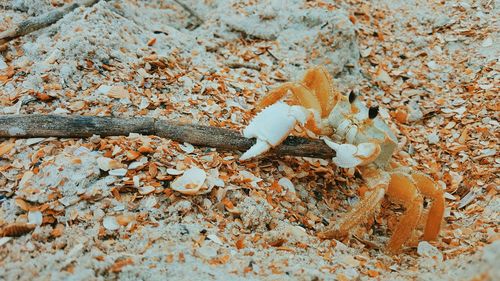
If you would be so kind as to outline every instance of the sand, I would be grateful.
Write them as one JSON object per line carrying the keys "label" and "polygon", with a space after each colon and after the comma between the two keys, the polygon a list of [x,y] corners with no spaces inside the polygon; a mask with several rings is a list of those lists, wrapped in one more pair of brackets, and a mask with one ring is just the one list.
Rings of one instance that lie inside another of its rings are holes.
{"label": "sand", "polygon": [[[18,237],[0,237],[0,280],[369,280],[495,280],[500,278],[499,201],[498,88],[498,4],[495,0],[445,3],[430,1],[342,1],[334,3],[315,1],[183,1],[189,11],[174,1],[100,1],[91,7],[75,9],[56,23],[8,43],[0,52],[0,114],[55,114],[134,117],[145,116],[242,130],[255,114],[255,101],[282,82],[299,80],[306,69],[318,64],[327,67],[340,94],[354,91],[369,104],[380,104],[380,113],[399,137],[399,149],[393,158],[402,164],[430,175],[446,193],[446,213],[438,242],[420,242],[417,235],[398,255],[389,255],[383,250],[402,208],[383,202],[381,211],[343,240],[320,240],[316,234],[338,219],[359,201],[358,189],[364,182],[325,160],[292,157],[274,158],[264,157],[245,162],[237,161],[241,153],[181,144],[153,136],[95,137],[78,139],[0,139],[0,226],[33,224]],[[0,1],[0,33],[29,17],[41,15],[72,1]],[[208,172],[211,192],[190,196],[171,190],[170,183],[191,166]],[[293,134],[306,134],[299,127]]]}

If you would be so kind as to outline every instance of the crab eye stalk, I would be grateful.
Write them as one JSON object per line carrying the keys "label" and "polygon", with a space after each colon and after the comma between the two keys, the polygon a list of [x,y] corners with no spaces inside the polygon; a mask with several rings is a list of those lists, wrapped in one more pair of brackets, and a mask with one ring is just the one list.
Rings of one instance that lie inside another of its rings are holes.
{"label": "crab eye stalk", "polygon": [[356,95],[352,90],[349,95],[349,103],[353,104],[352,103],[356,100]]}
{"label": "crab eye stalk", "polygon": [[377,106],[372,106],[371,108],[370,106],[368,113],[368,117],[371,119],[373,119],[377,117],[379,111],[379,107]]}

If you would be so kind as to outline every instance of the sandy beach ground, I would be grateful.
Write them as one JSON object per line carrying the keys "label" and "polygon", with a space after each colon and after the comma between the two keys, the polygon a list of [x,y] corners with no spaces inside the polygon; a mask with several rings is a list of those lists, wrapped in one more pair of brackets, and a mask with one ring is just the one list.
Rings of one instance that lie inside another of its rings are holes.
{"label": "sandy beach ground", "polygon": [[[387,122],[399,139],[398,149],[393,157],[398,163],[429,175],[445,191],[446,209],[439,241],[422,242],[419,228],[400,254],[390,256],[384,249],[404,208],[384,200],[379,211],[341,240],[321,240],[316,235],[338,220],[356,204],[366,187],[364,181],[326,160],[301,157],[265,157],[239,162],[241,152],[194,146],[154,136],[134,134],[113,137],[0,139],[0,239],[0,280],[500,280],[499,188],[500,86],[499,2],[494,0],[472,1],[377,0],[307,1],[226,1],[222,0],[136,1],[92,1],[63,15],[59,21],[0,45],[0,115],[45,114],[129,117],[146,117],[242,130],[256,114],[256,101],[282,82],[300,80],[305,70],[316,65],[325,65],[339,93],[355,92],[368,105],[380,105],[380,117]],[[28,18],[41,17],[74,3],[70,0],[0,0],[0,33],[13,29]],[[191,168],[207,178],[194,196],[173,190],[172,183]],[[303,128],[297,127],[292,134],[312,137]]]}

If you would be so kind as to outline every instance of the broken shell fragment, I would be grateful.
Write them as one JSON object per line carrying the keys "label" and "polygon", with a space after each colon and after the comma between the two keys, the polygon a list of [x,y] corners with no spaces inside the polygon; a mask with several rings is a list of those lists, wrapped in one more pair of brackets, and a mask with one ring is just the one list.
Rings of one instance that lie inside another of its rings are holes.
{"label": "broken shell fragment", "polygon": [[39,211],[29,211],[28,214],[28,223],[30,224],[37,225],[41,225],[43,220],[43,217],[41,212]]}
{"label": "broken shell fragment", "polygon": [[97,163],[100,169],[104,171],[108,171],[114,169],[118,169],[122,167],[122,164],[119,162],[113,159],[105,157],[100,157],[97,159]]}
{"label": "broken shell fragment", "polygon": [[175,179],[171,184],[172,189],[186,195],[193,195],[200,194],[203,184],[207,176],[205,171],[196,167],[194,167],[185,171],[182,176]]}
{"label": "broken shell fragment", "polygon": [[116,217],[110,216],[106,216],[103,220],[103,226],[108,230],[115,231],[113,230],[118,230],[120,227],[120,225],[117,220]]}
{"label": "broken shell fragment", "polygon": [[125,176],[127,172],[127,169],[121,168],[119,169],[114,169],[109,171],[109,175],[116,176]]}
{"label": "broken shell fragment", "polygon": [[142,195],[146,195],[153,192],[155,189],[155,187],[151,186],[142,186],[144,187],[139,187],[138,189],[140,194]]}
{"label": "broken shell fragment", "polygon": [[288,191],[293,192],[295,193],[296,191],[294,185],[289,179],[284,177],[285,178],[281,178],[278,182],[278,184],[284,188]]}
{"label": "broken shell fragment", "polygon": [[178,169],[169,168],[165,170],[167,171],[166,172],[170,175],[180,175],[185,171],[176,170]]}
{"label": "broken shell fragment", "polygon": [[185,153],[189,154],[193,152],[194,152],[194,148],[193,145],[192,145],[188,143],[184,143],[184,145],[180,144],[179,146]]}

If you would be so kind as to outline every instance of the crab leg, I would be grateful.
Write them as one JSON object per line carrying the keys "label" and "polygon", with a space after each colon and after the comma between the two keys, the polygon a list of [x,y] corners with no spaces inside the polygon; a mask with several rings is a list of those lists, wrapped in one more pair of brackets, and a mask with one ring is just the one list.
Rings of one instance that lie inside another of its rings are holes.
{"label": "crab leg", "polygon": [[423,205],[423,200],[418,191],[411,177],[407,174],[398,172],[391,173],[391,179],[388,188],[387,194],[391,201],[402,204],[406,209],[399,222],[394,230],[387,247],[389,252],[394,253],[398,252],[402,246],[410,237],[414,229],[417,227],[418,221],[422,213]]}
{"label": "crab leg", "polygon": [[257,138],[256,143],[239,158],[242,160],[246,160],[259,155],[280,144],[290,133],[298,122],[303,125],[314,120],[314,114],[310,111],[301,106],[291,106],[283,102],[278,102],[266,108],[255,117],[243,131],[244,138]]}
{"label": "crab leg", "polygon": [[376,211],[385,195],[389,181],[389,177],[387,173],[381,173],[375,169],[369,168],[362,169],[363,177],[367,179],[368,186],[371,190],[351,211],[343,216],[338,224],[325,231],[318,234],[319,238],[327,239],[344,237],[348,235],[351,229],[365,221],[367,217],[372,216]]}
{"label": "crab leg", "polygon": [[444,212],[445,206],[444,194],[443,190],[438,187],[429,177],[421,173],[417,172],[413,172],[411,176],[414,181],[416,186],[422,195],[425,197],[431,198],[432,202],[428,215],[426,226],[425,226],[423,239],[427,241],[434,240],[436,239],[439,233]]}
{"label": "crab leg", "polygon": [[305,86],[313,91],[319,102],[321,106],[321,117],[323,118],[327,117],[338,100],[341,96],[341,94],[337,93],[334,94],[334,88],[332,82],[333,81],[329,73],[324,66],[319,66],[308,69],[305,74],[302,82]]}
{"label": "crab leg", "polygon": [[290,91],[296,104],[300,105],[306,108],[309,108],[315,110],[319,113],[321,113],[321,107],[320,102],[316,96],[305,86],[301,84],[293,83],[285,83],[273,90],[258,102],[257,109],[261,109],[273,104],[277,101],[281,99]]}

